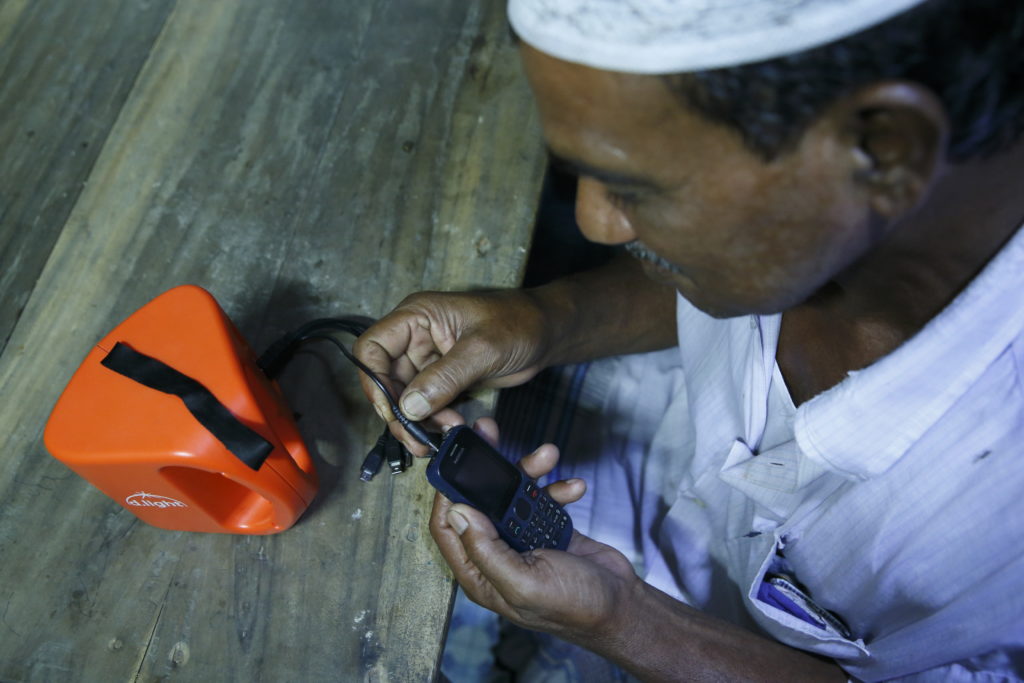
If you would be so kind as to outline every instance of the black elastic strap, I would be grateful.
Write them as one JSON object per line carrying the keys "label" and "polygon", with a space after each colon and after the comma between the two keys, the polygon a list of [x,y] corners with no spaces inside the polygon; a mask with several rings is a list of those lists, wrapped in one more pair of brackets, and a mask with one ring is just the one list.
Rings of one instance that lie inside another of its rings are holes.
{"label": "black elastic strap", "polygon": [[101,362],[107,368],[152,389],[179,397],[193,416],[233,454],[252,470],[258,470],[273,450],[273,445],[241,422],[202,384],[158,360],[138,352],[119,342]]}

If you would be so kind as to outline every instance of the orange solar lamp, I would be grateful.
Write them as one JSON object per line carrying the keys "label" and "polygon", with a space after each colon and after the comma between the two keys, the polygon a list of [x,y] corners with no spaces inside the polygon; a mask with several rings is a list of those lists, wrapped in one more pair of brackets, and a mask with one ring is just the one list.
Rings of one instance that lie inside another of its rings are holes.
{"label": "orange solar lamp", "polygon": [[211,295],[197,286],[181,286],[166,292],[136,312],[95,345],[71,379],[52,412],[43,439],[51,454],[143,521],[164,529],[247,534],[273,534],[290,528],[313,500],[318,486],[314,465],[278,386],[264,375],[246,342]]}

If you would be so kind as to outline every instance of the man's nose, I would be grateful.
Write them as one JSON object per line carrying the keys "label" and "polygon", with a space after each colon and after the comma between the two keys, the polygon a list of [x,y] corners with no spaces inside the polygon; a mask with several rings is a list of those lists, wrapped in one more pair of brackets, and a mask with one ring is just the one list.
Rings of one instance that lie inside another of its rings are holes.
{"label": "man's nose", "polygon": [[636,237],[628,217],[607,199],[602,183],[591,178],[581,177],[578,182],[575,210],[577,223],[585,236],[591,241],[606,244],[621,244],[633,241]]}

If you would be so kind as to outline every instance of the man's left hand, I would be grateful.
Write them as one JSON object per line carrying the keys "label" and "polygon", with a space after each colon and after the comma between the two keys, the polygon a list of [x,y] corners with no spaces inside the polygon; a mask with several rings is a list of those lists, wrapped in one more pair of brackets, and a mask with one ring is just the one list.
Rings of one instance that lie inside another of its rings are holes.
{"label": "man's left hand", "polygon": [[[471,507],[452,503],[438,493],[435,498],[430,527],[432,534],[455,577],[470,599],[526,628],[545,631],[584,644],[613,635],[611,631],[622,627],[617,618],[626,612],[621,608],[639,580],[626,557],[613,548],[575,532],[566,551],[545,549],[519,553],[502,540],[487,516]],[[558,449],[549,443],[519,461],[520,466],[531,478],[539,478],[552,470],[558,459]],[[565,505],[581,498],[587,488],[582,480],[571,479],[550,484],[545,491],[557,502]],[[478,432],[493,443],[497,441],[497,428],[493,420],[483,419],[474,426]]]}

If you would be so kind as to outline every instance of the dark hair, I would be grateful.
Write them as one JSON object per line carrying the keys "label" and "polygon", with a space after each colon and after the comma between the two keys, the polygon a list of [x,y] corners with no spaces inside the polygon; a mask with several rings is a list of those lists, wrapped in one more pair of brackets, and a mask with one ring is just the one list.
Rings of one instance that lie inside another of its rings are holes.
{"label": "dark hair", "polygon": [[913,81],[930,88],[943,103],[952,123],[947,155],[953,163],[990,155],[1010,145],[1024,129],[1024,3],[1019,0],[930,0],[902,15],[852,36],[824,46],[764,62],[664,77],[670,88],[691,107],[710,120],[735,128],[748,147],[769,161],[794,146],[809,124],[835,99],[871,82],[894,79]]}

